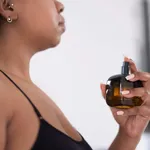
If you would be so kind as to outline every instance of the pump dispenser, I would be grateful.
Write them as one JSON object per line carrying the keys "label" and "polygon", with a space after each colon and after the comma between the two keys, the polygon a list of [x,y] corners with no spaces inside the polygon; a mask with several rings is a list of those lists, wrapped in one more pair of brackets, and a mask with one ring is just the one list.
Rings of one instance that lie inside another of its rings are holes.
{"label": "pump dispenser", "polygon": [[136,97],[129,98],[125,98],[122,94],[121,92],[125,90],[128,90],[134,88],[143,87],[143,85],[141,81],[137,81],[133,82],[126,80],[126,78],[125,77],[129,75],[130,68],[129,67],[129,62],[124,61],[121,70],[121,74],[112,76],[107,80],[106,87],[106,100],[107,104],[111,107],[122,108],[131,108],[136,106],[140,106],[142,103],[143,102],[141,98],[136,96]]}

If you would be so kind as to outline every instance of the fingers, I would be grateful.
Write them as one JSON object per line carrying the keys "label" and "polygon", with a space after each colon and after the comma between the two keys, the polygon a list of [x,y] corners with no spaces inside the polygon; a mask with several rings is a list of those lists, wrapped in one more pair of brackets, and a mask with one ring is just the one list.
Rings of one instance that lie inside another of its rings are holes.
{"label": "fingers", "polygon": [[[139,116],[137,115],[141,116],[146,119],[150,119],[150,110],[149,108],[150,104],[149,104],[146,102],[148,104],[144,105],[146,104],[139,106],[128,109],[120,109],[113,107],[111,107],[111,110],[114,116],[126,117],[129,116]],[[145,92],[144,88],[134,88],[136,89],[132,89],[125,91],[124,91],[121,93],[125,96],[123,97],[131,98],[135,96],[144,97],[143,100],[144,103],[144,100],[149,101],[149,95]],[[101,88],[102,95],[104,98],[105,100],[106,94],[105,95],[106,85],[104,84],[100,84],[100,88]]]}
{"label": "fingers", "polygon": [[145,105],[150,106],[150,96],[147,92],[146,90],[145,92],[145,88],[133,88],[135,89],[126,90],[121,92],[124,97],[129,98],[136,97],[140,97],[141,98],[143,102],[142,105]]}
{"label": "fingers", "polygon": [[135,81],[139,80],[142,81],[146,81],[150,80],[150,73],[144,72],[136,72],[132,74],[131,74],[126,77],[127,80],[131,81]]}
{"label": "fingers", "polygon": [[[115,112],[115,115],[120,116],[132,116],[137,115],[138,111],[139,111],[138,107],[132,107],[134,108],[126,109],[121,109]],[[113,111],[113,113],[114,113],[114,112]]]}
{"label": "fingers", "polygon": [[143,117],[147,119],[150,118],[150,109],[148,107],[144,106],[140,106],[138,107],[134,107],[129,109],[125,109],[117,110],[116,108],[116,113],[114,110],[113,114],[119,116],[137,116],[138,115]]}
{"label": "fingers", "polygon": [[123,97],[131,98],[135,96],[141,97],[143,101],[143,104],[149,106],[150,106],[150,73],[146,72],[141,72],[137,71],[137,70],[136,66],[132,60],[126,57],[125,58],[124,60],[129,62],[130,64],[131,69],[131,73],[130,75],[126,77],[126,79],[132,82],[137,81],[142,81],[142,83],[144,87],[132,89],[130,90],[124,91],[121,93],[125,96]]}
{"label": "fingers", "polygon": [[129,62],[130,66],[130,70],[132,74],[133,73],[138,71],[136,66],[132,59],[125,57],[124,56],[124,61],[125,61]]}
{"label": "fingers", "polygon": [[125,78],[128,80],[133,81],[141,80],[142,81],[146,81],[150,80],[150,73],[144,72],[140,72],[138,71],[136,66],[134,62],[133,63],[132,59],[130,59],[126,57],[125,56],[124,61],[126,61],[130,63],[130,66],[131,74]]}
{"label": "fingers", "polygon": [[121,92],[123,96],[127,98],[131,98],[135,96],[142,97],[144,94],[145,96],[145,92],[146,93],[144,88],[132,88],[134,89],[125,90]]}

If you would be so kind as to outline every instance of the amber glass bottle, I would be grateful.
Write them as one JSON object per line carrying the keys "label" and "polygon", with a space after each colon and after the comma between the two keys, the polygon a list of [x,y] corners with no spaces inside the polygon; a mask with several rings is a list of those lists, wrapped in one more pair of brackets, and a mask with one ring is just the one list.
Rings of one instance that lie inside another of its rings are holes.
{"label": "amber glass bottle", "polygon": [[112,76],[109,78],[106,84],[106,100],[107,104],[111,107],[122,108],[131,108],[135,106],[140,106],[142,103],[142,99],[139,97],[126,98],[121,94],[121,91],[126,90],[133,88],[143,87],[143,85],[141,81],[137,81],[133,82],[126,80],[125,76],[129,75],[129,62],[123,62],[122,71],[121,69],[121,74]]}

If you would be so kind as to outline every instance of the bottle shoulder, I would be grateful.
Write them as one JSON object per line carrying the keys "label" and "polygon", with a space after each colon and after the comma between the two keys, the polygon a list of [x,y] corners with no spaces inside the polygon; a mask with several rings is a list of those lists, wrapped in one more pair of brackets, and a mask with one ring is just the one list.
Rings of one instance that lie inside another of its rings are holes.
{"label": "bottle shoulder", "polygon": [[114,75],[108,78],[108,81],[112,80],[116,80],[122,78],[126,78],[121,74],[117,74],[115,75]]}

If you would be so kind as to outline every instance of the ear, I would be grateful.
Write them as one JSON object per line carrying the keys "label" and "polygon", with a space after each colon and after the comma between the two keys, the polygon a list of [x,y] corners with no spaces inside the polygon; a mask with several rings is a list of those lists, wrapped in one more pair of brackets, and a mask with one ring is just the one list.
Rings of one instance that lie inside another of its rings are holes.
{"label": "ear", "polygon": [[0,14],[6,21],[9,16],[12,20],[17,20],[18,16],[15,10],[14,5],[15,4],[11,3],[11,0],[0,0]]}

